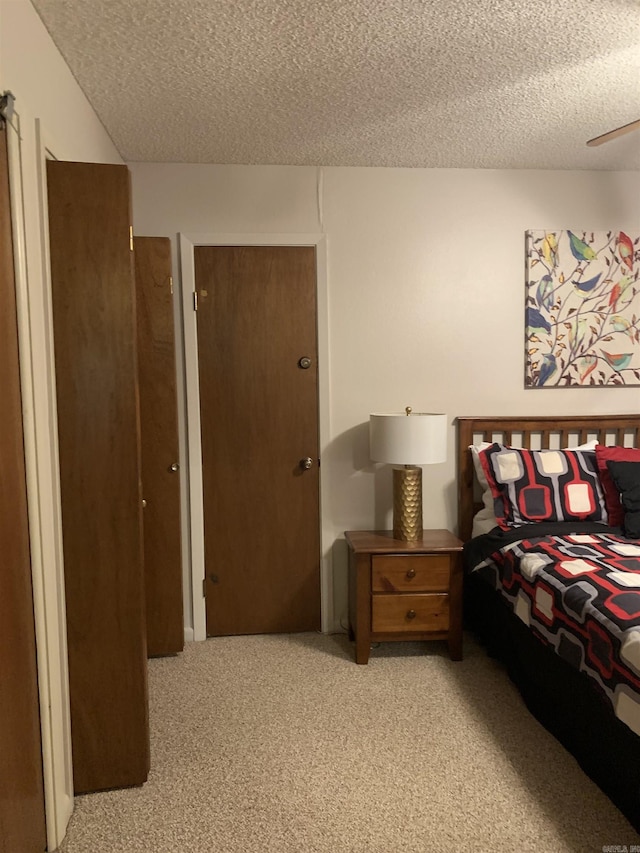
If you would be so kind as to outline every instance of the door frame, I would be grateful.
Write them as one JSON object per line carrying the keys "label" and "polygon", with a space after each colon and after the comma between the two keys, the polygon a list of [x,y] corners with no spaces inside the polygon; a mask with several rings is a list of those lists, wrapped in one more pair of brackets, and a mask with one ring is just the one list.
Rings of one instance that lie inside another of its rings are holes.
{"label": "door frame", "polygon": [[[28,258],[26,242],[26,220],[23,179],[24,139],[20,131],[20,113],[16,110],[7,126],[7,136],[12,218],[25,460],[40,714],[47,849],[56,850],[64,838],[74,803],[66,634],[59,469],[57,451],[57,426],[52,342],[47,233],[42,224],[46,222],[46,182],[43,177],[43,164],[47,153],[40,125],[36,118],[36,149],[28,152],[37,162],[37,178],[25,191],[37,196],[42,244],[32,258]],[[36,269],[36,259],[41,261],[42,269]]]}
{"label": "door frame", "polygon": [[38,460],[39,499],[42,509],[40,516],[41,549],[51,563],[43,569],[43,591],[47,637],[46,653],[49,684],[50,745],[48,758],[45,762],[45,803],[47,807],[47,831],[50,849],[57,849],[66,835],[67,826],[74,807],[74,795],[69,684],[60,477],[57,430],[57,407],[53,334],[52,290],[51,282],[46,169],[46,159],[58,159],[53,152],[54,145],[39,119],[35,118],[38,205],[40,236],[40,279],[34,284],[30,299],[32,322],[39,322],[41,331],[35,329],[31,337],[34,378],[34,407]]}
{"label": "door frame", "polygon": [[[197,320],[194,308],[195,279],[194,250],[195,246],[310,246],[316,248],[316,284],[317,302],[319,435],[320,459],[329,441],[330,432],[327,259],[327,239],[324,233],[243,233],[182,233],[178,234],[181,271],[183,338],[184,344],[185,374],[187,465],[187,492],[189,503],[189,541],[191,576],[191,604],[193,621],[194,641],[206,640],[206,612],[203,584],[205,574],[203,484],[197,337]],[[327,495],[326,469],[320,465],[320,565],[321,629],[325,634],[333,629],[333,610],[331,568],[331,531],[325,522],[330,516],[326,505]],[[185,600],[185,610],[189,603]]]}

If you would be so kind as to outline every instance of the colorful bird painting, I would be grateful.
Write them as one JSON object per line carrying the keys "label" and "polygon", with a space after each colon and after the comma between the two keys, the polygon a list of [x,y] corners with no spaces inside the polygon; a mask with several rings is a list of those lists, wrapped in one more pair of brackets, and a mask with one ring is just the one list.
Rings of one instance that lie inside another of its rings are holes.
{"label": "colorful bird painting", "polygon": [[538,285],[536,297],[538,305],[545,308],[549,312],[553,304],[553,280],[551,275],[544,275],[541,279]]}
{"label": "colorful bird painting", "polygon": [[609,306],[616,308],[615,307],[617,302],[621,294],[621,286],[619,282],[618,282],[613,285],[610,295],[609,302]]}
{"label": "colorful bird painting", "polygon": [[569,329],[569,341],[572,347],[573,348],[583,340],[587,326],[587,320],[584,316],[571,322]]}
{"label": "colorful bird painting", "polygon": [[552,353],[547,353],[543,355],[538,377],[538,385],[545,385],[557,370],[556,356]]}
{"label": "colorful bird painting", "polygon": [[548,321],[546,320],[538,309],[529,306],[526,310],[526,325],[529,333],[539,331],[550,332],[551,327]]}
{"label": "colorful bird painting", "polygon": [[609,305],[615,308],[618,301],[628,287],[631,281],[628,276],[623,276],[620,280],[613,285],[610,295],[609,301]]}
{"label": "colorful bird painting", "polygon": [[577,365],[579,373],[580,383],[583,384],[588,376],[596,367],[598,359],[596,355],[585,355],[578,360]]}
{"label": "colorful bird painting", "polygon": [[555,232],[549,232],[551,233],[546,233],[542,243],[542,254],[547,264],[553,268],[557,265],[558,244]]}
{"label": "colorful bird painting", "polygon": [[619,371],[626,369],[629,365],[633,355],[633,353],[627,353],[613,354],[609,353],[604,350],[601,350],[602,354],[607,362],[614,370]]}
{"label": "colorful bird painting", "polygon": [[582,296],[586,296],[592,292],[596,287],[601,277],[602,273],[598,273],[597,275],[586,281],[574,280],[572,282],[576,291]]}
{"label": "colorful bird painting", "polygon": [[538,229],[526,231],[525,367],[525,387],[549,388],[553,387],[640,386],[640,230],[621,231],[619,227],[597,231],[581,227],[577,230]]}
{"label": "colorful bird painting", "polygon": [[632,341],[637,343],[640,339],[640,334],[636,328],[632,325],[628,319],[620,315],[615,315],[609,319],[615,331],[625,333]]}
{"label": "colorful bird painting", "polygon": [[583,241],[570,231],[568,231],[571,251],[576,260],[581,261],[589,261],[594,260],[597,256],[597,254],[593,248]]}
{"label": "colorful bird painting", "polygon": [[623,232],[619,232],[618,239],[618,250],[622,264],[623,262],[632,272],[634,260],[634,248],[633,243],[629,236]]}

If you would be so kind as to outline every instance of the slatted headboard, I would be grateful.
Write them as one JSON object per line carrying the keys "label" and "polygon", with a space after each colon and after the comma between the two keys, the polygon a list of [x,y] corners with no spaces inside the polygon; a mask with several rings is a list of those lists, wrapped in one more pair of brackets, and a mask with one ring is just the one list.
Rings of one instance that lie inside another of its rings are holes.
{"label": "slatted headboard", "polygon": [[491,417],[457,417],[458,495],[458,508],[459,536],[464,542],[471,537],[473,516],[482,506],[474,492],[474,469],[469,446],[484,441],[495,441],[517,447],[533,449],[553,449],[581,444],[596,438],[601,444],[640,447],[640,415],[596,415],[592,416]]}

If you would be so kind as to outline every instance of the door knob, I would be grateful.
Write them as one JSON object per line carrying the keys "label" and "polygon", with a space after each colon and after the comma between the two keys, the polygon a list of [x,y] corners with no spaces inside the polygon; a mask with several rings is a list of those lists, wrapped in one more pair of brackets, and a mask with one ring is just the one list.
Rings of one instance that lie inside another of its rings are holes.
{"label": "door knob", "polygon": [[169,470],[173,472],[174,472],[178,471],[180,467],[179,464],[180,463],[175,462],[171,464]]}
{"label": "door knob", "polygon": [[313,464],[313,459],[310,457],[306,457],[302,459],[301,459],[299,463],[301,469],[302,469],[306,470],[311,468]]}
{"label": "door knob", "polygon": [[308,357],[301,357],[298,362],[298,366],[302,369],[308,369],[311,365],[311,359]]}

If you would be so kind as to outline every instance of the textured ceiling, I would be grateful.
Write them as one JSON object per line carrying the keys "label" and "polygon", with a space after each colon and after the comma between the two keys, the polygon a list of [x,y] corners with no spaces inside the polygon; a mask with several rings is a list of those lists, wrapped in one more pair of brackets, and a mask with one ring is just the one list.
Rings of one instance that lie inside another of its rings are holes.
{"label": "textured ceiling", "polygon": [[596,148],[586,148],[585,140],[640,117],[640,0],[320,0],[31,0],[125,160],[254,164],[331,165],[482,168],[640,169],[640,130]]}

